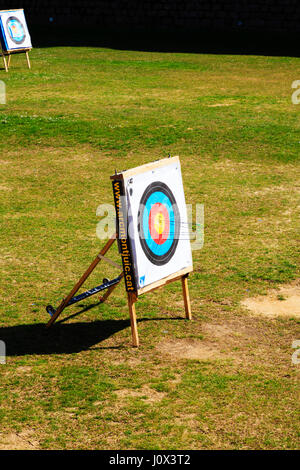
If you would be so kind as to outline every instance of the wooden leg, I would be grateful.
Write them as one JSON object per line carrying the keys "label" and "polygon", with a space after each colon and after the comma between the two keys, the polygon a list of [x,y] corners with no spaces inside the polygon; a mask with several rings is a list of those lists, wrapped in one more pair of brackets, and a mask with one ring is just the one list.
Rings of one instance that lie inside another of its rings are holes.
{"label": "wooden leg", "polygon": [[27,50],[26,53],[26,57],[29,70],[30,69],[31,69],[30,59],[29,58],[29,54]]}
{"label": "wooden leg", "polygon": [[9,69],[10,65],[11,59],[11,54],[8,55],[8,61],[7,66]]}
{"label": "wooden leg", "polygon": [[182,281],[182,285],[184,301],[185,310],[186,318],[190,320],[192,319],[191,308],[189,295],[188,284],[188,278],[185,274],[185,276],[182,276],[181,281]]}
{"label": "wooden leg", "polygon": [[139,346],[139,340],[137,328],[136,316],[135,305],[136,299],[136,295],[128,292],[128,302],[130,318],[131,326],[132,340],[132,344],[135,348]]}
{"label": "wooden leg", "polygon": [[[71,299],[79,289],[95,268],[101,259],[98,255],[95,259],[68,295],[61,303],[57,309],[48,322],[47,327],[50,327],[55,321],[60,314],[68,304]],[[99,254],[102,256],[104,256],[116,239],[116,234],[111,238],[110,238],[104,247]]]}
{"label": "wooden leg", "polygon": [[3,53],[3,59],[4,65],[6,72],[8,72],[8,68],[5,55]]}

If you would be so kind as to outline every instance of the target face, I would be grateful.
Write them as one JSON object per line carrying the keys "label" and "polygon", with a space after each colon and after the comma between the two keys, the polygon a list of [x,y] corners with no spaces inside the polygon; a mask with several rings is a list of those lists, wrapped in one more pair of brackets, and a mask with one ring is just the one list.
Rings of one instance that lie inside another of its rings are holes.
{"label": "target face", "polygon": [[20,49],[32,49],[31,41],[26,22],[24,12],[21,8],[20,10],[0,11],[0,38],[3,49],[7,51],[15,50]]}
{"label": "target face", "polygon": [[[110,178],[115,181],[114,192],[119,231],[119,236],[121,240],[119,248],[123,260],[125,285],[128,291],[132,290],[132,284],[139,295],[150,290],[162,279],[171,277],[183,272],[190,272],[192,268],[192,257],[188,225],[187,212],[182,181],[180,162],[178,157],[164,159],[122,172]],[[120,205],[117,195],[124,195],[125,201]],[[128,226],[128,236],[125,240],[124,226]],[[119,213],[121,206],[126,213],[126,217]]]}
{"label": "target face", "polygon": [[23,43],[25,40],[26,36],[24,27],[21,22],[17,17],[13,16],[12,16],[7,19],[7,20],[6,24],[8,33],[11,39],[14,43],[19,45]]}
{"label": "target face", "polygon": [[169,262],[176,250],[180,234],[180,215],[175,198],[170,188],[163,182],[157,181],[150,184],[146,189],[141,199],[138,215],[138,229],[141,246],[146,256],[150,262],[158,266],[162,266]]}

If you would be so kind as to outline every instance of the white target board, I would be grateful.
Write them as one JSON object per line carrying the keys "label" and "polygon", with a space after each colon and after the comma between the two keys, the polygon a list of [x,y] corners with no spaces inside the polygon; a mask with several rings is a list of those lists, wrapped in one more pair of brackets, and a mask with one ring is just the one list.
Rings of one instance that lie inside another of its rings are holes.
{"label": "white target board", "polygon": [[28,29],[26,22],[24,11],[23,9],[18,9],[16,10],[10,10],[0,11],[0,37],[1,41],[2,49],[7,52],[22,49],[31,49],[32,47],[30,35]]}
{"label": "white target board", "polygon": [[179,157],[165,159],[114,175],[113,187],[116,182],[122,183],[121,192],[124,198],[122,219],[125,211],[128,218],[127,223],[128,232],[127,245],[122,234],[119,234],[121,249],[125,247],[125,256],[122,255],[126,288],[126,266],[124,266],[124,259],[128,251],[131,270],[127,267],[128,277],[133,276],[133,289],[139,293],[147,291],[159,281],[183,271],[188,272],[192,271],[192,257],[189,233],[189,227]]}

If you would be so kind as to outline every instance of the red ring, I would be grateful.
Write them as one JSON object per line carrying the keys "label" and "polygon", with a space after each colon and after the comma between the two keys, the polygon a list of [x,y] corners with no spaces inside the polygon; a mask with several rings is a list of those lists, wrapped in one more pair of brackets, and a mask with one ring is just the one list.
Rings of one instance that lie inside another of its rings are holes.
{"label": "red ring", "polygon": [[[151,208],[148,221],[150,234],[155,243],[159,245],[163,244],[167,241],[169,237],[170,227],[170,221],[169,214],[167,208],[163,204],[159,203],[155,203]],[[155,227],[155,218],[158,213],[160,213],[163,215],[165,224],[164,229],[162,233],[158,233]]]}

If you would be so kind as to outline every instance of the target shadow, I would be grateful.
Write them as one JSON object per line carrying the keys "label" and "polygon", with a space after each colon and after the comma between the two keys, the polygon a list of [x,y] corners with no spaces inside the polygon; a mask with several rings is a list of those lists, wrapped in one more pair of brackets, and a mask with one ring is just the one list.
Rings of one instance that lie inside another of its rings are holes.
{"label": "target shadow", "polygon": [[[56,323],[51,329],[47,329],[44,323],[20,325],[5,327],[0,329],[0,340],[4,341],[6,346],[6,356],[13,356],[36,355],[69,354],[78,353],[90,349],[120,349],[128,347],[123,345],[115,346],[101,346],[101,343],[116,333],[125,329],[130,329],[130,319],[113,319],[99,320],[90,322],[64,323],[68,320],[94,307],[99,304],[93,304],[69,316]],[[157,318],[139,318],[138,323],[152,321],[172,320],[185,319],[180,317],[159,317]],[[130,339],[130,330],[128,333]]]}
{"label": "target shadow", "polygon": [[89,349],[95,345],[104,341],[114,334],[130,326],[129,320],[102,320],[91,322],[82,322],[67,324],[56,324],[52,329],[46,329],[45,323],[20,325],[0,329],[0,339],[6,343],[6,356],[38,355],[65,354],[77,353]]}

